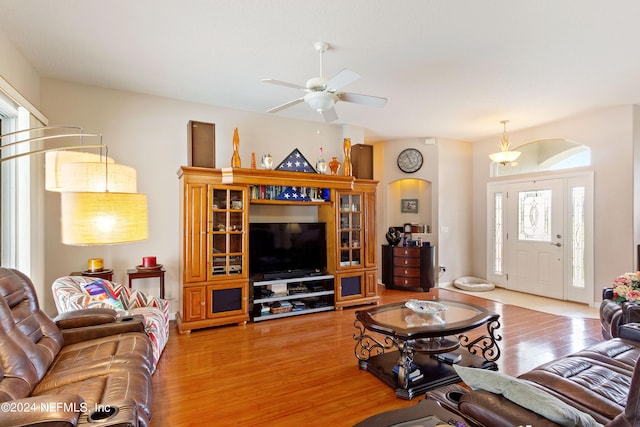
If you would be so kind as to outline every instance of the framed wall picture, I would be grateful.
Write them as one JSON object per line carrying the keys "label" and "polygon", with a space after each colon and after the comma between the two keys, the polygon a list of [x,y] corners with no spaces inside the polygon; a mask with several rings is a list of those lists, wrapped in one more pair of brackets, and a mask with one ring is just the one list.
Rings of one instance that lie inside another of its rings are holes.
{"label": "framed wall picture", "polygon": [[418,199],[401,199],[401,212],[404,213],[418,213]]}

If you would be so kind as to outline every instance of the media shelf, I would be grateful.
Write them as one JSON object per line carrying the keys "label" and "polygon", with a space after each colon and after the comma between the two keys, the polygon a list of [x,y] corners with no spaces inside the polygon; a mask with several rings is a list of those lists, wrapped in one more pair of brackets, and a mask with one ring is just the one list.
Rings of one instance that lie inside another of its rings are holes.
{"label": "media shelf", "polygon": [[251,203],[270,202],[298,203],[327,203],[328,201],[323,198],[323,189],[312,187],[304,187],[277,185],[254,185],[250,187],[250,197]]}
{"label": "media shelf", "polygon": [[[252,281],[252,313],[254,322],[326,311],[334,310],[334,275],[319,275],[282,279]],[[305,306],[295,307],[295,302],[300,302]],[[261,310],[272,307],[268,313]],[[292,304],[290,310],[287,304]]]}

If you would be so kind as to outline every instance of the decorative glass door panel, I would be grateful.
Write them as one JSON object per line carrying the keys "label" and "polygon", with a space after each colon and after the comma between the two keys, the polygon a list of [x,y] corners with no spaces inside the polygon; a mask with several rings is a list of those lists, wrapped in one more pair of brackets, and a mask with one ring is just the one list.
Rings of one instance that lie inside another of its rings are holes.
{"label": "decorative glass door panel", "polygon": [[552,191],[548,189],[544,190],[518,192],[518,199],[519,205],[518,212],[518,239],[528,241],[551,242],[551,227]]}
{"label": "decorative glass door panel", "polygon": [[360,266],[362,258],[362,199],[360,194],[340,194],[339,199],[340,206],[339,221],[340,228],[339,232],[340,240],[340,266]]}

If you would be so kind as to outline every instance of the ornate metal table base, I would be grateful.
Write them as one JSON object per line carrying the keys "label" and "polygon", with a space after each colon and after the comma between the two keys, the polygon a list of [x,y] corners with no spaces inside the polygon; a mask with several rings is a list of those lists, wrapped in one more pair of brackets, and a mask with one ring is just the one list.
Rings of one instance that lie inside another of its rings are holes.
{"label": "ornate metal table base", "polygon": [[[496,362],[501,355],[498,343],[503,338],[497,334],[500,324],[498,320],[492,320],[486,324],[487,334],[473,339],[465,334],[451,336],[407,340],[390,336],[377,336],[370,333],[362,322],[356,319],[354,323],[356,330],[353,337],[356,342],[354,351],[361,369],[369,371],[395,390],[398,398],[410,399],[431,389],[461,381],[451,365],[433,358],[432,355],[456,350],[463,358],[457,364],[484,369],[497,370]],[[423,376],[420,380],[411,381],[409,377],[413,365],[418,365]],[[397,374],[393,372],[395,367]]]}

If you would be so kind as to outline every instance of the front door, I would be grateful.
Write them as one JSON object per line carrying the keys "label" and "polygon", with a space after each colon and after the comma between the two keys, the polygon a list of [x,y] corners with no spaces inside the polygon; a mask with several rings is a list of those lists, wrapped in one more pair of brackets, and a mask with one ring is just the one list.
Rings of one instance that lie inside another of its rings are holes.
{"label": "front door", "polygon": [[508,185],[508,210],[510,219],[508,223],[508,271],[510,272],[507,283],[508,289],[536,294],[558,299],[564,299],[563,281],[564,275],[564,240],[565,232],[563,223],[564,213],[564,202],[563,181],[559,179],[515,183]]}
{"label": "front door", "polygon": [[509,289],[553,298],[593,304],[593,172],[586,172],[533,180],[514,180],[497,182],[488,184],[488,203],[489,209],[487,235],[488,249],[487,278],[498,285]]}

